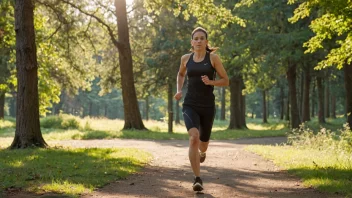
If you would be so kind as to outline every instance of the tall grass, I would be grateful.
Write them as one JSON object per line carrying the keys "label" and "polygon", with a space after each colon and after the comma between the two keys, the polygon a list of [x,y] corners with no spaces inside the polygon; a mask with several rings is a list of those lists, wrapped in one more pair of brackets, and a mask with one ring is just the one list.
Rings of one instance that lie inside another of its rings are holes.
{"label": "tall grass", "polygon": [[343,124],[343,128],[336,130],[338,131],[333,131],[329,129],[323,128],[316,132],[308,127],[304,123],[300,125],[300,128],[292,130],[292,132],[288,133],[288,143],[296,147],[305,148],[310,148],[322,150],[332,150],[338,152],[343,152],[352,153],[352,133],[348,124],[349,123]]}
{"label": "tall grass", "polygon": [[322,127],[316,130],[309,127],[317,128],[316,123],[303,124],[298,128],[288,133],[288,144],[279,146],[250,146],[246,148],[249,150],[255,152],[267,158],[272,160],[277,164],[290,172],[297,175],[302,178],[306,186],[312,186],[320,190],[328,192],[346,195],[348,197],[352,197],[352,132],[347,124],[343,124],[343,128],[337,129],[338,122],[328,125],[333,129],[329,129]]}

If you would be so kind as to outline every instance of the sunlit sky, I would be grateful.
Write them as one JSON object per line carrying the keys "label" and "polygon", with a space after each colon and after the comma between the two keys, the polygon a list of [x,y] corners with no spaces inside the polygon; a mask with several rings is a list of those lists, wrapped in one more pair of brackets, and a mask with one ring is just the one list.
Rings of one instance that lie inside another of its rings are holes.
{"label": "sunlit sky", "polygon": [[126,3],[128,6],[132,4],[134,0],[126,0]]}

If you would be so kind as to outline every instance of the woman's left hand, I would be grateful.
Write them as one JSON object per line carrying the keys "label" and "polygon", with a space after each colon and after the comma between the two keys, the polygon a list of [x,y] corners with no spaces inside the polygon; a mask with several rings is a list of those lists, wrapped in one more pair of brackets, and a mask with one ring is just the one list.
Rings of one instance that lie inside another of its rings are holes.
{"label": "woman's left hand", "polygon": [[213,81],[211,79],[210,81],[207,75],[203,75],[202,77],[201,75],[202,80],[205,85],[212,85]]}

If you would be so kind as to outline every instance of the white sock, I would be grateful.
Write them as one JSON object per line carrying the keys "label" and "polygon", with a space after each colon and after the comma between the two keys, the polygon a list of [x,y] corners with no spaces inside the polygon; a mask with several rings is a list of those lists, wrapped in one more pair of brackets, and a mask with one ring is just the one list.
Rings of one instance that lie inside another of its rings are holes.
{"label": "white sock", "polygon": [[203,157],[205,156],[206,152],[201,152],[200,150],[200,156]]}

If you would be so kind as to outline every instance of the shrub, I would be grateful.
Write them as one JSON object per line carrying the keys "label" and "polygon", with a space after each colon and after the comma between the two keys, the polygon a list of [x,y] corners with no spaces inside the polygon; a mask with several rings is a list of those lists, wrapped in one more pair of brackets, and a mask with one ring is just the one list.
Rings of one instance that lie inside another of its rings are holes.
{"label": "shrub", "polygon": [[60,114],[59,116],[49,116],[41,119],[41,127],[45,128],[49,128],[66,129],[79,129],[80,127],[79,121],[73,116],[64,114]]}
{"label": "shrub", "polygon": [[293,129],[292,132],[288,133],[288,143],[294,146],[299,147],[311,148],[315,149],[324,150],[328,150],[332,149],[336,151],[343,151],[352,152],[352,133],[347,123],[343,125],[343,129],[337,130],[340,132],[337,134],[325,128],[322,128],[316,133],[311,129],[302,123],[298,129]]}

